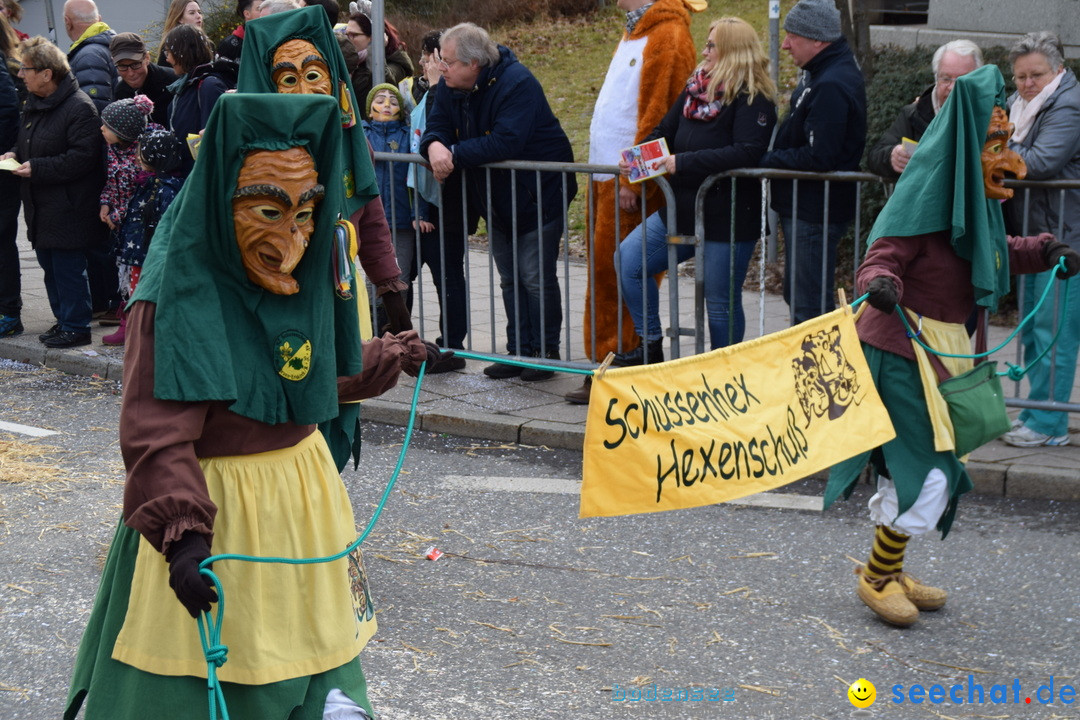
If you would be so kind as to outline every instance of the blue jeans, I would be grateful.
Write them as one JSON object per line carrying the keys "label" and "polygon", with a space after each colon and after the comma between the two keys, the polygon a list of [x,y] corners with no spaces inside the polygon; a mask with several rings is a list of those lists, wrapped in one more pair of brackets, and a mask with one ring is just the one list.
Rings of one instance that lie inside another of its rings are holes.
{"label": "blue jeans", "polygon": [[[1074,280],[1069,282],[1067,306],[1063,307],[1065,316],[1055,348],[1051,348],[1038,363],[1030,367],[1027,375],[1030,385],[1029,400],[1051,400],[1065,404],[1070,399],[1076,370],[1078,350],[1080,346],[1080,284]],[[1053,341],[1056,325],[1061,322],[1062,307],[1055,308],[1055,292],[1064,292],[1064,285],[1056,282],[1039,313],[1025,325],[1021,337],[1025,365],[1029,364]],[[1068,434],[1069,415],[1065,412],[1034,409],[1027,408],[1021,411],[1019,418],[1031,430],[1054,437]],[[1023,276],[1024,283],[1021,306],[1025,317],[1030,313],[1047,284],[1053,280],[1053,270]],[[1053,358],[1053,393],[1051,397],[1051,362]]]}
{"label": "blue jeans", "polygon": [[535,225],[518,228],[519,234],[515,243],[509,230],[489,220],[488,232],[491,252],[500,276],[500,283],[507,320],[507,352],[523,356],[546,356],[559,351],[562,312],[557,270],[557,260],[563,225],[561,217],[543,226],[539,232]]}
{"label": "blue jeans", "polygon": [[[797,324],[834,310],[836,252],[838,241],[848,227],[848,222],[829,223],[827,239],[823,239],[826,225],[780,216],[780,222],[786,243],[786,255],[784,285],[784,299],[791,309],[793,324]],[[824,261],[824,281],[823,276],[823,257]]]}
{"label": "blue jeans", "polygon": [[[663,335],[659,312],[659,289],[652,277],[668,268],[667,229],[663,214],[658,212],[651,215],[628,235],[620,245],[616,260],[623,297],[637,333],[649,341],[661,340]],[[705,241],[703,251],[704,288],[711,347],[715,349],[742,341],[745,330],[745,318],[741,302],[742,287],[755,244],[750,242]],[[680,263],[694,256],[694,245],[678,245],[675,255]],[[642,242],[645,246],[644,265],[642,261]],[[734,247],[734,268],[731,267]]]}
{"label": "blue jeans", "polygon": [[44,272],[44,280],[48,298],[53,315],[62,331],[85,333],[90,331],[91,311],[91,298],[87,272],[87,264],[86,253],[82,250],[39,250],[35,253]]}

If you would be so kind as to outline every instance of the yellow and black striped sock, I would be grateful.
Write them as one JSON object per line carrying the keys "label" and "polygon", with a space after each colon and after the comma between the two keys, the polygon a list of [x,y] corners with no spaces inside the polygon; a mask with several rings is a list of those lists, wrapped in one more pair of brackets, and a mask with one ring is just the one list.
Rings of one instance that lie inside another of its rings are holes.
{"label": "yellow and black striped sock", "polygon": [[874,542],[865,573],[869,579],[876,579],[882,576],[901,572],[903,564],[903,556],[909,536],[895,531],[884,525],[877,525]]}

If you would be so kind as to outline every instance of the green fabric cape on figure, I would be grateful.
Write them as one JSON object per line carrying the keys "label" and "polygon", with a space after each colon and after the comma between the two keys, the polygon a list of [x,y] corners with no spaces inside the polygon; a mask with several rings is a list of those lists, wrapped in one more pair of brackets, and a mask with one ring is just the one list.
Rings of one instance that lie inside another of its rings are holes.
{"label": "green fabric cape on figure", "polygon": [[[156,303],[155,394],[158,399],[184,401],[229,401],[233,412],[266,423],[317,424],[339,417],[337,377],[361,372],[361,347],[356,304],[335,294],[333,272],[336,208],[341,207],[343,184],[329,181],[341,175],[339,115],[333,98],[311,95],[226,94],[219,99],[209,119],[194,170],[161,222],[151,245],[133,302],[144,300]],[[326,195],[316,210],[316,223],[309,247],[293,273],[300,290],[294,295],[276,295],[257,286],[246,276],[233,224],[232,197],[245,153],[255,149],[275,150],[303,145],[312,155]],[[305,374],[280,372],[285,342],[295,349],[310,342],[310,360]]]}
{"label": "green fabric cape on figure", "polygon": [[997,66],[986,65],[958,78],[946,102],[930,124],[871,231],[868,244],[883,236],[911,236],[940,231],[949,231],[955,253],[972,263],[972,282],[977,303],[994,311],[1000,297],[1009,292],[1010,286],[1006,238],[1000,201],[986,197],[981,159],[987,129],[994,106],[1005,108],[1004,80]]}
{"label": "green fabric cape on figure", "polygon": [[344,175],[345,192],[343,216],[348,218],[379,193],[366,139],[357,118],[359,113],[348,70],[324,9],[319,5],[278,13],[253,20],[246,24],[237,87],[239,93],[277,93],[271,70],[273,55],[281,44],[291,39],[302,39],[310,42],[318,49],[329,66],[335,99],[338,103],[343,137]]}

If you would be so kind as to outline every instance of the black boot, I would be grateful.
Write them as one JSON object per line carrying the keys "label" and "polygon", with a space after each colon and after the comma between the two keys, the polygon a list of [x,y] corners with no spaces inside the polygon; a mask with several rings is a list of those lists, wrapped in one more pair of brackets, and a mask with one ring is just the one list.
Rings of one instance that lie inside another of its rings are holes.
{"label": "black boot", "polygon": [[612,361],[612,365],[619,367],[637,366],[646,364],[646,354],[649,364],[664,362],[663,347],[663,338],[650,341],[644,341],[635,349],[627,352],[617,353]]}
{"label": "black boot", "polygon": [[[537,381],[546,380],[554,377],[554,372],[550,370],[546,370],[535,368],[524,368],[521,373],[521,380],[530,382]],[[560,354],[558,350],[548,350],[544,359],[552,359],[557,360],[561,359]],[[539,357],[539,352],[535,356]]]}

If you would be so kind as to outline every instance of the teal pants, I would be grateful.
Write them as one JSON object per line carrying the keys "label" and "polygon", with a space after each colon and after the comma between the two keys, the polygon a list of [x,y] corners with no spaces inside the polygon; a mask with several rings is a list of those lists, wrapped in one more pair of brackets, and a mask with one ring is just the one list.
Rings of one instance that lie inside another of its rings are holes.
{"label": "teal pants", "polygon": [[[1039,312],[1025,325],[1021,336],[1025,366],[1030,366],[1027,375],[1030,386],[1029,400],[1050,400],[1063,403],[1070,401],[1080,346],[1080,284],[1070,281],[1066,299],[1065,283],[1056,283]],[[1059,411],[1024,409],[1018,417],[1032,431],[1053,436],[1062,436],[1068,433],[1068,413]],[[1023,276],[1022,308],[1025,316],[1030,313],[1048,282],[1054,281],[1052,270]],[[1053,340],[1057,325],[1062,322],[1062,305],[1064,305],[1064,318],[1057,344],[1035,365],[1030,364]],[[1053,380],[1051,384],[1051,366],[1053,366]]]}

